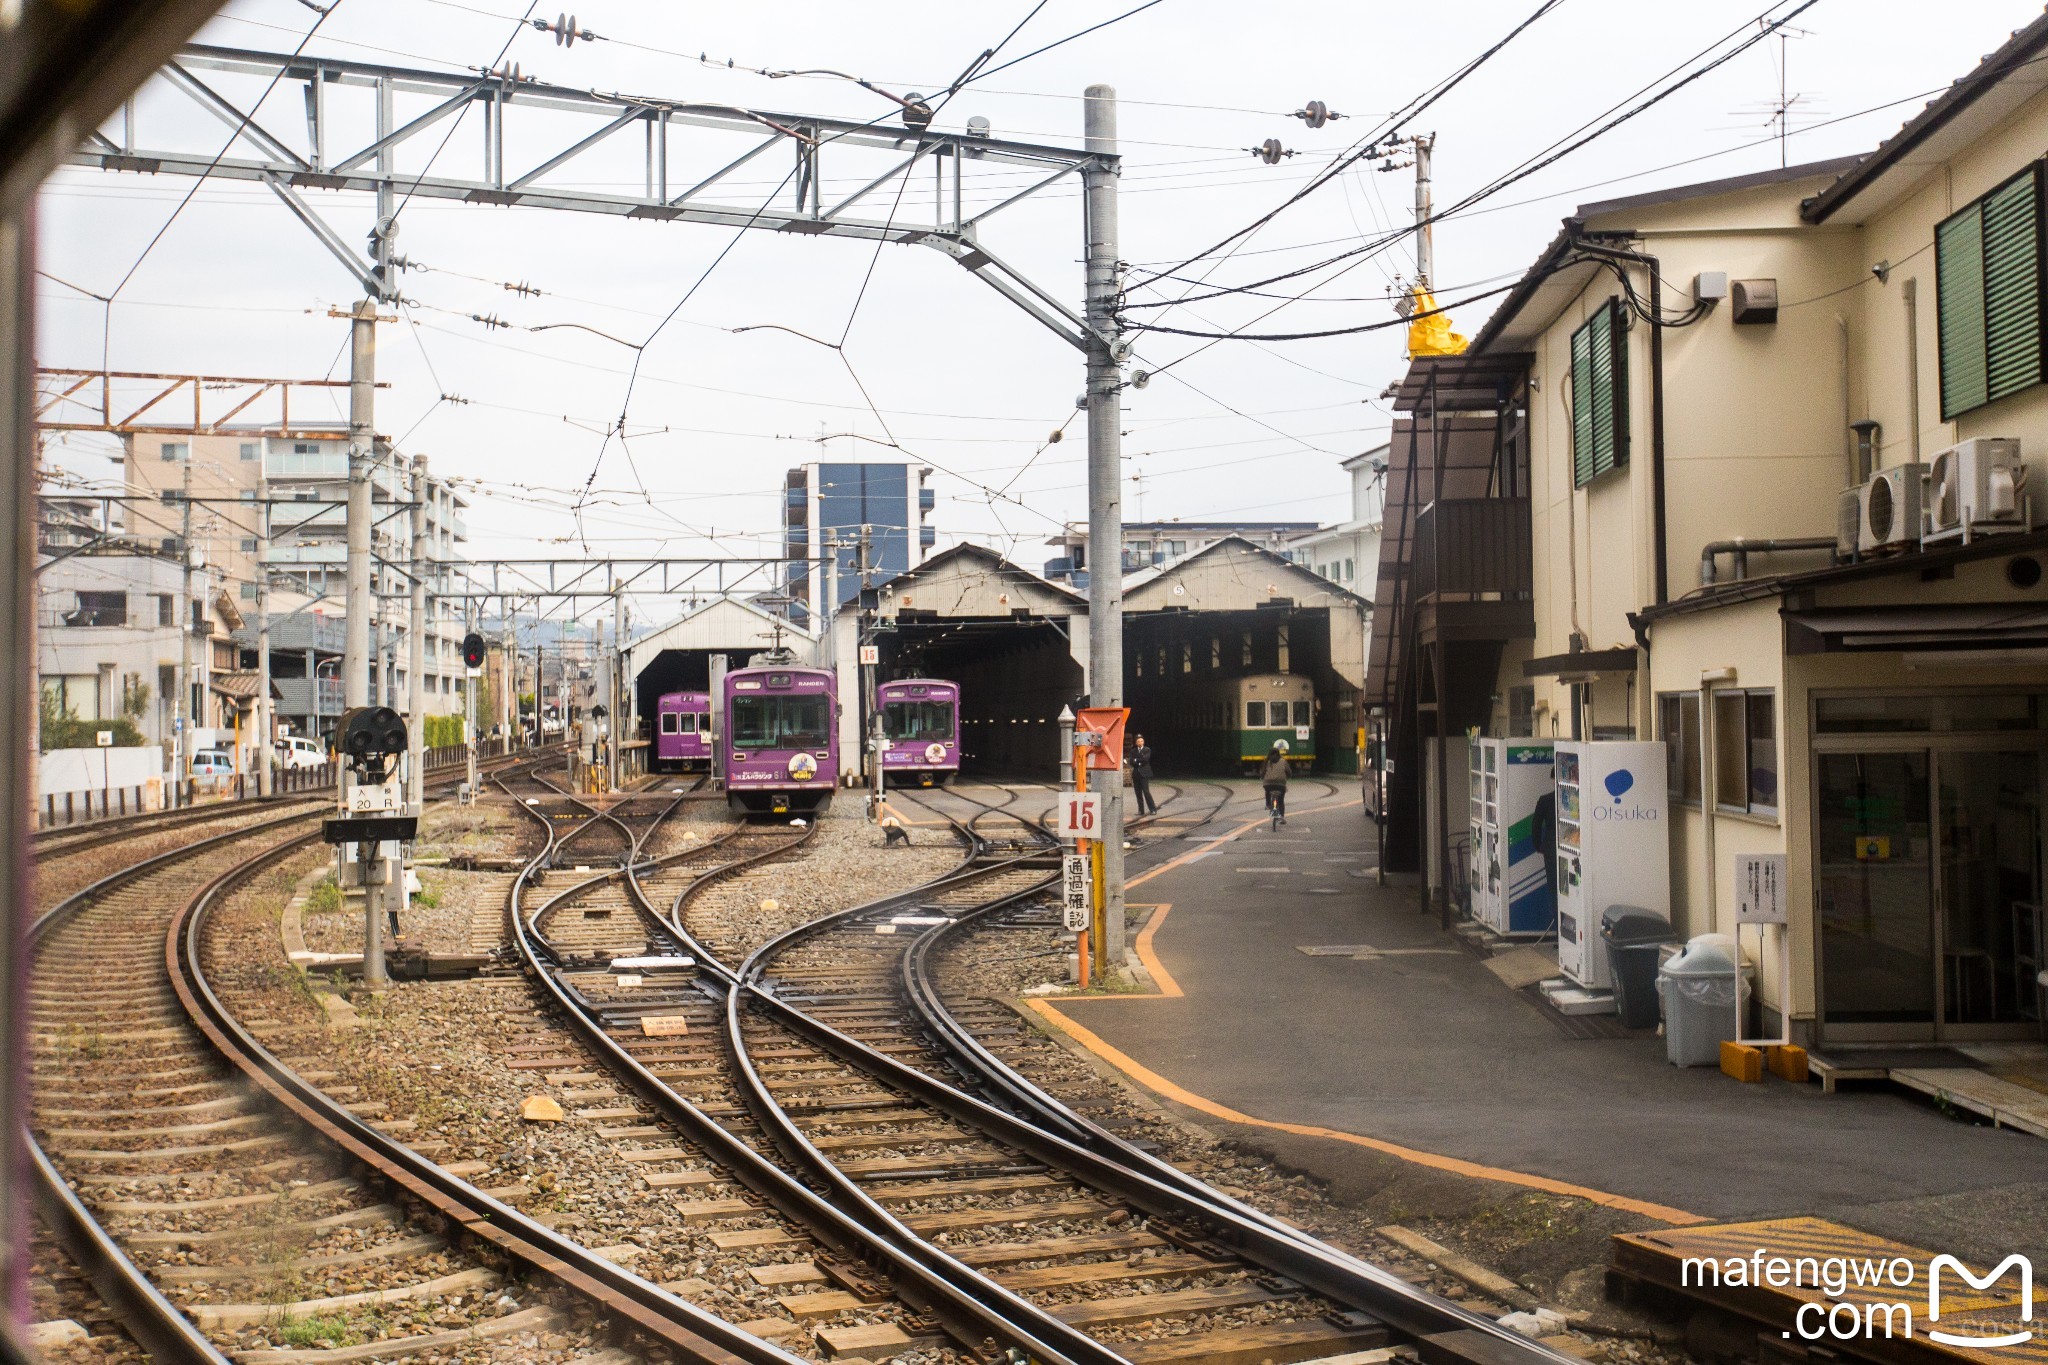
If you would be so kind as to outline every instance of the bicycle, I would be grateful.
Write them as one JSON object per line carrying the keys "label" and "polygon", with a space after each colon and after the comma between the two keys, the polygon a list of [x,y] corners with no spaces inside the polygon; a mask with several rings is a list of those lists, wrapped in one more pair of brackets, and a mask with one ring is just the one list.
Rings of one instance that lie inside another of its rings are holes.
{"label": "bicycle", "polygon": [[1266,808],[1271,818],[1268,832],[1275,832],[1285,821],[1284,808],[1285,788],[1265,788],[1264,793]]}

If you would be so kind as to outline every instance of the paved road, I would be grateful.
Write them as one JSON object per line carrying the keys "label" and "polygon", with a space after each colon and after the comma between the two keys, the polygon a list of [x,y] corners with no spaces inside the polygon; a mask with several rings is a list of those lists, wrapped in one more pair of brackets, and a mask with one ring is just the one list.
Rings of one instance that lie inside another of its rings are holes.
{"label": "paved road", "polygon": [[[1723,1219],[1808,1214],[1836,1217],[1905,1240],[1973,1256],[2031,1250],[2036,1264],[2048,1263],[2048,1141],[1950,1120],[1929,1106],[1880,1089],[1824,1096],[1817,1085],[1740,1084],[1711,1069],[1680,1070],[1665,1063],[1661,1039],[1573,1039],[1417,913],[1414,888],[1378,887],[1371,879],[1371,829],[1355,802],[1317,812],[1309,789],[1296,785],[1296,818],[1275,834],[1261,826],[1205,852],[1198,836],[1162,839],[1133,854],[1132,873],[1187,858],[1133,889],[1133,903],[1169,902],[1150,947],[1185,994],[1177,999],[1083,999],[1060,1002],[1067,1015],[1160,1076],[1200,1096],[1260,1118],[1318,1125]],[[1272,1135],[1289,1159],[1341,1182],[1368,1153],[1337,1141]],[[1301,947],[1371,944],[1381,957],[1310,956]]]}

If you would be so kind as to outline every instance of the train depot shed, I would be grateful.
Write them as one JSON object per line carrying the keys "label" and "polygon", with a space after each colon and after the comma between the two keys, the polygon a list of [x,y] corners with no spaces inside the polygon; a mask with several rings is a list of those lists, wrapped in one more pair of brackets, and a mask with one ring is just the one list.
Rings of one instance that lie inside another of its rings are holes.
{"label": "train depot shed", "polygon": [[[1163,566],[1136,571],[1126,582],[1124,694],[1167,771],[1229,773],[1242,738],[1209,732],[1242,730],[1248,714],[1232,685],[1287,674],[1309,681],[1314,699],[1303,714],[1288,711],[1286,729],[1253,736],[1260,751],[1282,733],[1294,750],[1323,770],[1356,771],[1356,741],[1370,603],[1300,565],[1239,537],[1228,535]],[[864,642],[858,602],[841,608],[823,662],[838,661],[842,751],[858,753],[863,679],[857,666],[863,642],[875,645],[879,680],[931,676],[961,683],[960,719],[963,772],[1049,776],[1057,768],[1057,713],[1087,694],[1088,613],[1085,594],[1020,567],[987,547],[962,543],[875,587],[875,627]]]}
{"label": "train depot shed", "polygon": [[[876,586],[877,619],[869,642],[877,646],[879,680],[912,677],[944,678],[961,684],[960,739],[963,772],[1051,773],[1057,765],[1057,714],[1086,690],[1088,623],[1086,596],[1017,565],[987,547],[963,542]],[[858,755],[862,679],[859,667],[862,622],[857,598],[836,614],[828,659],[838,661],[842,753]]]}
{"label": "train depot shed", "polygon": [[1286,727],[1271,723],[1269,736],[1248,725],[1247,699],[1260,700],[1260,675],[1289,675],[1310,681],[1314,697],[1307,725],[1314,744],[1314,766],[1324,771],[1355,772],[1370,603],[1291,560],[1241,538],[1228,535],[1179,560],[1132,574],[1125,583],[1125,694],[1133,711],[1132,725],[1147,735],[1167,771],[1229,771],[1243,745],[1256,740],[1260,750],[1277,737],[1299,747],[1302,716],[1290,711]]}
{"label": "train depot shed", "polygon": [[632,715],[645,718],[655,716],[657,697],[670,692],[708,689],[713,656],[724,656],[728,668],[744,667],[752,655],[772,648],[778,638],[801,658],[809,658],[817,646],[813,636],[784,617],[745,599],[719,595],[690,606],[675,621],[627,645],[624,666],[626,676],[632,679]]}

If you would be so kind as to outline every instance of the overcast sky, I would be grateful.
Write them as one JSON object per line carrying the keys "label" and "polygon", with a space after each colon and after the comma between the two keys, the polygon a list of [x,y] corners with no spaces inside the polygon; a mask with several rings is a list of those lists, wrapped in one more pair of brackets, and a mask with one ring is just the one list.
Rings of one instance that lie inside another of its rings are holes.
{"label": "overcast sky", "polygon": [[[939,540],[979,539],[1036,567],[1058,523],[1085,516],[1082,421],[1051,447],[1083,384],[1080,355],[935,250],[700,226],[413,200],[401,217],[400,252],[429,268],[405,275],[403,322],[382,329],[378,428],[470,486],[473,554],[575,553],[581,541],[623,553],[773,553],[783,470],[812,458],[890,457],[887,438],[936,468]],[[1398,109],[1508,33],[1538,0],[1408,5],[1163,2],[968,87],[941,111],[941,128],[984,116],[1000,137],[1078,143],[1083,87],[1102,81],[1118,89],[1123,159],[1121,256],[1141,269],[1174,265],[1276,206]],[[1449,299],[1495,287],[1524,269],[1574,204],[1777,166],[1772,114],[1787,59],[1794,163],[1868,150],[2041,9],[2026,0],[1821,0],[1794,19],[1799,36],[1764,41],[1650,110],[1436,229],[1438,294]],[[585,1],[576,19],[607,39],[563,49],[505,0],[338,0],[306,51],[351,60],[460,71],[506,58],[545,80],[580,88],[867,119],[889,112],[880,97],[840,79],[764,77],[746,70],[831,67],[897,91],[939,89],[1030,11],[1029,0],[939,8],[796,0],[774,5]],[[44,191],[43,268],[72,285],[105,295],[141,260],[113,308],[45,279],[38,356],[44,364],[293,377],[346,376],[346,325],[326,315],[355,296],[343,269],[266,190],[242,182],[210,182],[172,219],[190,180],[66,169]],[[1126,518],[1342,520],[1347,496],[1338,461],[1386,438],[1380,391],[1402,371],[1400,330],[1391,329],[1320,341],[1213,344],[1126,400]],[[1439,206],[1488,184],[1757,20],[1762,0],[1626,6],[1565,0],[1412,125],[1435,134]],[[1412,172],[1359,165],[1188,275],[1245,284],[1350,248],[1410,219]],[[1413,271],[1406,242],[1270,291],[1319,290],[1247,327],[1281,298],[1230,299],[1132,315],[1193,330],[1310,331],[1386,321],[1392,281]],[[1080,204],[1070,181],[990,222],[988,245],[1079,306]],[[289,52],[319,16],[298,0],[236,0],[200,36],[206,43]],[[141,97],[138,144],[217,152],[226,130],[158,81]],[[1049,0],[995,59],[1000,62],[1124,12],[1138,1]],[[627,416],[629,449],[601,434],[621,413],[633,351],[563,322],[642,341],[723,252],[729,252],[646,348]],[[704,197],[755,208],[789,168],[780,147]],[[526,169],[591,129],[514,121],[507,164]],[[637,143],[565,167],[559,182],[614,187],[638,174]],[[482,119],[471,111],[434,163],[436,173],[475,175]],[[305,192],[352,244],[371,223],[366,199]],[[828,164],[827,203],[887,164],[851,151]],[[731,159],[751,143],[715,133],[678,152],[678,169]],[[300,147],[304,121],[288,89],[263,106],[263,122]],[[1136,364],[1157,368],[1207,343],[1141,334]],[[1024,184],[1015,168],[985,168],[972,194],[988,205]],[[90,436],[52,452],[54,461],[102,475]],[[1288,114],[1312,99],[1346,116],[1315,131]],[[1246,150],[1271,137],[1296,154],[1271,167]],[[928,211],[931,184],[920,177],[898,213]],[[253,101],[262,84],[222,76],[222,92]],[[1475,332],[1492,300],[1457,312],[1458,330]],[[841,356],[823,347],[760,323],[845,342]],[[416,169],[440,143],[435,135],[400,162]],[[355,107],[335,96],[338,142]],[[886,216],[894,187],[863,206]]]}

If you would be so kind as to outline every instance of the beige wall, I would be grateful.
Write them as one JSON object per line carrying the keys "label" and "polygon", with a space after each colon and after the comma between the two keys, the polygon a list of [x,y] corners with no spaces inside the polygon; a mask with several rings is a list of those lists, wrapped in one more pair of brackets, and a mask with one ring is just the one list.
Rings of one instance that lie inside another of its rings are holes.
{"label": "beige wall", "polygon": [[[2048,524],[2048,386],[2036,387],[1946,423],[1941,418],[1934,228],[1943,218],[2013,175],[2048,147],[2048,95],[2039,96],[1947,164],[1934,164],[1888,203],[1852,203],[1825,227],[1799,223],[1798,204],[1827,182],[1816,179],[1591,216],[1589,231],[1630,233],[1633,247],[1660,259],[1667,313],[1684,310],[1697,272],[1776,279],[1781,303],[1776,324],[1736,327],[1725,302],[1695,325],[1663,333],[1669,586],[1674,600],[1696,590],[1701,546],[1713,540],[1833,536],[1838,495],[1850,479],[1848,421],[1870,416],[1883,424],[1881,464],[1894,465],[1974,436],[2017,437],[2030,467],[2035,525]],[[1833,690],[2046,689],[2048,667],[1940,667],[1897,654],[1784,656],[1779,596],[1658,619],[1634,710],[1650,738],[1656,693],[1698,690],[1702,670],[1734,668],[1738,687],[1776,690],[1780,807],[1775,819],[1677,806],[1671,820],[1674,922],[1687,934],[1732,930],[1737,854],[1788,854],[1793,1017],[1810,1021],[1817,1007],[1811,717],[1815,694]],[[1578,491],[1573,489],[1567,401],[1570,333],[1619,289],[1610,273],[1600,273],[1536,337],[1530,436],[1536,641],[1504,657],[1499,690],[1522,683],[1523,657],[1565,653],[1575,620],[1593,650],[1635,646],[1627,615],[1654,602],[1650,329],[1638,322],[1629,333],[1630,464]],[[1924,583],[1908,564],[1901,572],[1820,589],[1815,606],[2048,600],[2048,586],[2013,590],[1997,556]],[[1569,733],[1569,686],[1537,679],[1539,733]],[[1751,558],[1750,575],[1825,566],[1824,553]],[[1594,724],[1610,725],[1629,702],[1608,679],[1594,687]],[[1763,953],[1759,985],[1767,1007],[1781,1008],[1775,940]],[[1709,905],[1702,866],[1706,818],[1714,820],[1716,877]],[[1908,333],[1907,283],[1917,292],[1917,328]],[[1876,262],[1890,262],[1888,282],[1870,272]],[[1505,732],[1505,707],[1496,708],[1494,732]],[[1751,929],[1744,946],[1754,956],[1762,945]]]}

